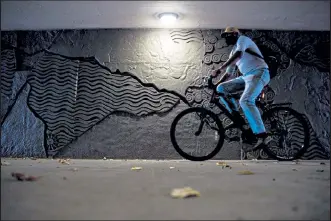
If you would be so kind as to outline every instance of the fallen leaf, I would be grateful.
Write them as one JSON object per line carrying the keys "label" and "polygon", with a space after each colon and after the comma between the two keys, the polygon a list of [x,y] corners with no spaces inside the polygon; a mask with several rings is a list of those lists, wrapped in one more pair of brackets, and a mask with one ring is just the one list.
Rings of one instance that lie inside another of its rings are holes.
{"label": "fallen leaf", "polygon": [[171,192],[171,196],[174,198],[182,198],[195,197],[199,197],[200,195],[200,193],[196,190],[195,190],[190,187],[186,187],[182,188],[177,188],[172,190]]}
{"label": "fallen leaf", "polygon": [[70,165],[69,160],[70,159],[64,160],[66,159],[59,159],[58,162],[62,164],[65,164]]}
{"label": "fallen leaf", "polygon": [[131,170],[142,170],[142,167],[132,167]]}
{"label": "fallen leaf", "polygon": [[324,172],[324,170],[316,170],[316,172]]}
{"label": "fallen leaf", "polygon": [[63,177],[63,180],[67,180],[67,178],[65,177]]}
{"label": "fallen leaf", "polygon": [[225,166],[228,165],[224,162],[217,162],[216,165],[219,166]]}
{"label": "fallen leaf", "polygon": [[39,179],[41,177],[29,176],[25,178],[25,181],[35,181]]}
{"label": "fallen leaf", "polygon": [[254,174],[254,173],[248,170],[243,170],[245,171],[240,171],[239,170],[238,175],[250,175]]}
{"label": "fallen leaf", "polygon": [[11,172],[12,177],[13,177],[20,181],[24,181],[25,175],[22,173],[17,173],[13,172],[12,174]]}
{"label": "fallen leaf", "polygon": [[1,161],[1,166],[6,166],[10,165],[10,163],[5,161]]}
{"label": "fallen leaf", "polygon": [[35,181],[39,179],[41,177],[29,176],[25,176],[25,174],[21,173],[13,173],[15,172],[11,173],[12,177],[15,177],[17,180],[22,181]]}

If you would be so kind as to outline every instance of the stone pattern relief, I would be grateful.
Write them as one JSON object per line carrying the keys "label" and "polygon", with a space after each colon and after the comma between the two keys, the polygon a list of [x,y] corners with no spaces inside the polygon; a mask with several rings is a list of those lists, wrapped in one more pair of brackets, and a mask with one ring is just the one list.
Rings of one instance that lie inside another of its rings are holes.
{"label": "stone pattern relief", "polygon": [[[203,84],[202,77],[207,76],[209,71],[225,62],[231,49],[220,37],[221,30],[157,30],[143,29],[139,30],[115,29],[113,30],[73,30],[22,32],[3,32],[2,39],[1,84],[4,89],[1,94],[2,98],[1,113],[2,125],[13,125],[13,106],[27,84],[31,87],[27,101],[27,106],[36,119],[43,124],[44,135],[44,143],[45,154],[53,154],[93,157],[103,155],[134,158],[137,140],[143,140],[151,145],[146,145],[146,150],[141,149],[137,157],[145,158],[158,156],[174,158],[179,157],[174,151],[168,138],[170,125],[176,113],[190,106],[205,106],[217,112],[216,108],[208,106],[210,91],[200,88]],[[242,33],[252,38],[259,46],[269,65],[272,78],[267,96],[274,103],[292,101],[294,108],[307,116],[312,136],[310,148],[304,158],[310,159],[321,158],[329,158],[330,145],[328,141],[330,136],[329,121],[329,73],[330,55],[328,49],[330,44],[328,32],[295,32],[273,31],[243,30]],[[114,135],[109,134],[110,139],[114,138],[117,142],[103,143],[107,134],[100,136],[98,153],[82,151],[92,144],[85,145],[81,142],[92,133],[98,141],[98,135],[93,132],[97,127],[111,127]],[[240,159],[240,143],[226,143],[217,158],[222,159]],[[136,133],[125,133],[125,138],[115,139],[115,131],[125,128],[118,126],[121,122],[131,122],[132,126],[130,130],[136,128]],[[12,84],[16,72],[26,71],[23,79],[25,84]],[[266,158],[265,154],[258,152],[245,157]],[[151,140],[156,137],[161,141],[159,148]],[[228,119],[220,115],[224,124],[228,124]],[[132,146],[132,151],[119,151]],[[4,155],[11,155],[7,148]],[[117,123],[112,127],[112,119]],[[147,155],[152,152],[156,154]]]}

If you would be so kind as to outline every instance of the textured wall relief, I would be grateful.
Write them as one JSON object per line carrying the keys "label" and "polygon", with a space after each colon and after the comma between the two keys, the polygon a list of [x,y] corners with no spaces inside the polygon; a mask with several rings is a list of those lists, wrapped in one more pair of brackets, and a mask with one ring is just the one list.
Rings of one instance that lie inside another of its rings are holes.
{"label": "textured wall relief", "polygon": [[9,106],[13,104],[15,95],[13,97],[12,89],[14,74],[16,70],[16,65],[15,54],[14,50],[3,50],[1,53],[1,121],[2,123],[4,117],[7,112]]}
{"label": "textured wall relief", "polygon": [[95,56],[100,63],[108,67],[114,73],[117,69],[123,72],[127,71],[134,74],[144,83],[153,83],[159,88],[164,88],[182,93],[186,90],[185,85],[189,83],[200,75],[202,71],[201,66],[201,60],[203,56],[203,37],[201,31],[197,30],[169,30],[165,29],[153,30],[146,29],[140,30],[118,29],[120,30],[99,30],[65,31],[54,43],[50,51],[60,54],[72,57],[82,57]]}
{"label": "textured wall relief", "polygon": [[93,58],[83,58],[79,59],[65,57],[51,53],[47,53],[36,65],[28,79],[29,83],[32,87],[28,102],[30,106],[35,112],[46,124],[46,131],[48,151],[57,151],[65,146],[94,126],[110,114],[117,112],[123,112],[142,117],[151,114],[157,113],[161,114],[170,111],[179,101],[179,97],[175,94],[159,90],[152,85],[143,85],[139,80],[129,73],[111,72],[102,66]]}
{"label": "textured wall relief", "polygon": [[46,124],[46,128],[47,140],[51,139],[51,145],[49,140],[47,143],[49,151],[55,151],[72,141],[76,135],[75,128],[75,112],[77,89],[78,77],[79,61],[67,59],[60,56],[56,56],[49,54],[43,57],[37,63],[28,79],[28,81],[32,88],[28,101],[30,106]]}
{"label": "textured wall relief", "polygon": [[1,156],[24,157],[45,157],[46,153],[44,149],[44,125],[42,121],[35,116],[33,112],[29,108],[27,103],[29,91],[31,90],[30,84],[24,84],[23,88],[18,92],[17,97],[14,104],[9,113],[4,120],[1,126]]}
{"label": "textured wall relief", "polygon": [[[209,104],[211,90],[203,89],[203,79],[211,69],[219,66],[227,60],[231,49],[220,36],[222,30],[193,30],[141,29],[137,30],[123,29],[111,30],[74,30],[2,32],[1,91],[2,155],[7,156],[56,154],[64,156],[94,158],[102,156],[128,158],[179,158],[174,150],[169,139],[169,130],[171,122],[180,111],[190,106],[203,106],[217,113],[225,125],[229,123],[229,119],[222,115],[216,106]],[[271,76],[270,89],[267,93],[267,99],[274,103],[291,102],[294,109],[305,115],[310,127],[311,136],[310,145],[304,159],[329,158],[330,119],[329,78],[330,71],[329,32],[302,32],[242,30],[243,34],[253,39],[261,50],[270,68]],[[240,159],[240,142],[231,142],[224,145],[217,159]],[[265,152],[258,152],[247,154],[248,158],[267,158]],[[23,137],[22,142],[14,141],[18,137]],[[32,147],[34,141],[37,145]]]}

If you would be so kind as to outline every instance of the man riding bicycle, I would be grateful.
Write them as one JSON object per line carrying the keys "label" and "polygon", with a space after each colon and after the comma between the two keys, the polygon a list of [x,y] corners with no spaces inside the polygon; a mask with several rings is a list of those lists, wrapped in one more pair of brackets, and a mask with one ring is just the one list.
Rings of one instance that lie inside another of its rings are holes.
{"label": "man riding bicycle", "polygon": [[[270,82],[270,76],[268,66],[264,60],[262,54],[256,44],[249,38],[242,35],[237,28],[231,27],[227,27],[221,35],[229,46],[233,45],[233,49],[230,53],[229,58],[220,68],[212,71],[211,76],[216,77],[221,71],[226,70],[225,76],[230,76],[236,73],[236,65],[242,74],[243,75],[234,79],[221,83],[217,87],[217,92],[226,95],[245,89],[239,101],[241,107],[251,129],[254,134],[258,139],[257,142],[253,148],[254,151],[263,145],[267,145],[272,139],[266,132],[260,113],[256,105],[256,99],[259,95],[264,87]],[[237,108],[231,109],[227,101],[221,97],[220,102],[234,115],[239,114]],[[234,107],[236,107],[235,100],[231,99],[230,102],[232,102]]]}

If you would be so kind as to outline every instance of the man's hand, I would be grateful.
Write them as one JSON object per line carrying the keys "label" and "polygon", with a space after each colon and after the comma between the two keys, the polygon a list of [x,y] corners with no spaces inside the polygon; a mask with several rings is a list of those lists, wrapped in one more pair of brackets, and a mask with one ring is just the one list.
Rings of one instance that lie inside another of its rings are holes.
{"label": "man's hand", "polygon": [[219,69],[215,69],[217,70],[212,70],[211,75],[213,78],[217,76],[219,72]]}
{"label": "man's hand", "polygon": [[218,75],[224,70],[227,69],[223,66],[224,65],[220,66],[221,67],[217,69],[212,71],[211,74],[212,77],[216,77]]}

